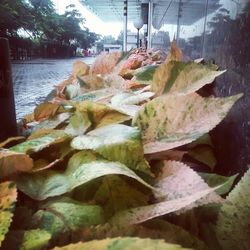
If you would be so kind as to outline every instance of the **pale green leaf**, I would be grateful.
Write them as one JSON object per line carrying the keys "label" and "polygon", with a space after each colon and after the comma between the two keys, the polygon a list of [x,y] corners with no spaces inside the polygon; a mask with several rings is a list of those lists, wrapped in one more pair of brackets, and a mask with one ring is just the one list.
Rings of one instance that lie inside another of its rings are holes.
{"label": "pale green leaf", "polygon": [[39,124],[35,125],[32,129],[32,131],[36,131],[42,129],[54,129],[56,128],[63,123],[69,119],[72,114],[67,112],[63,113],[61,113],[57,115],[56,115],[52,118],[41,121]]}
{"label": "pale green leaf", "polygon": [[77,83],[77,86],[76,84],[72,85],[74,84],[70,84],[66,86],[65,91],[65,95],[68,100],[70,100],[77,96],[78,96],[78,95],[80,92],[80,87]]}
{"label": "pale green leaf", "polygon": [[166,243],[162,240],[143,239],[130,237],[123,238],[119,237],[117,238],[110,238],[102,240],[96,240],[88,242],[83,243],[79,243],[73,244],[59,248],[59,247],[54,248],[55,250],[59,249],[64,250],[134,250],[139,249],[150,250],[154,249],[161,250],[178,250],[185,249],[187,248],[182,248],[181,246],[168,243]]}
{"label": "pale green leaf", "polygon": [[147,172],[149,168],[147,164],[141,165],[142,169],[138,168],[140,163],[144,160],[143,148],[142,146],[140,132],[137,128],[119,124],[110,125],[90,131],[87,135],[79,136],[73,139],[71,143],[72,147],[79,150],[87,150],[85,149],[93,150],[97,152],[107,159],[113,161],[118,161],[133,169]]}
{"label": "pale green leaf", "polygon": [[43,200],[49,197],[58,196],[65,193],[69,192],[75,188],[99,177],[112,174],[124,175],[134,179],[146,186],[152,188],[151,186],[144,181],[131,170],[124,165],[118,162],[111,162],[106,160],[99,156],[87,151],[83,151],[74,155],[70,160],[67,168],[65,172],[63,172],[48,170],[42,172],[38,174],[24,174],[19,176],[16,180],[17,185],[20,190],[32,198],[36,200]]}
{"label": "pale green leaf", "polygon": [[233,186],[234,182],[238,175],[239,174],[232,175],[234,176],[229,176],[229,177],[216,174],[212,173],[198,173],[205,181],[210,187],[212,187],[220,185],[221,187],[216,190],[216,193],[220,194],[218,195],[223,195],[228,193],[231,189]]}
{"label": "pale green leaf", "polygon": [[229,194],[226,199],[226,202],[222,206],[219,215],[217,225],[217,236],[220,243],[223,249],[228,250],[236,250],[234,249],[248,250],[250,245],[250,190],[250,170],[248,170],[233,190]]}
{"label": "pale green leaf", "polygon": [[150,100],[154,95],[154,93],[152,92],[145,92],[138,94],[136,94],[132,92],[123,92],[114,96],[111,100],[111,105],[115,106],[126,105],[134,105],[139,104],[142,102]]}
{"label": "pale green leaf", "polygon": [[203,98],[196,93],[184,96],[164,95],[156,98],[145,105],[136,115],[133,120],[133,125],[138,127],[141,130],[145,154],[163,151],[187,144],[195,140],[214,128],[225,117],[232,106],[242,95],[242,94],[224,98],[212,98],[214,97]]}
{"label": "pale green leaf", "polygon": [[160,65],[157,69],[153,78],[152,91],[160,95],[164,93],[168,93],[180,95],[184,95],[188,94],[193,93],[198,90],[202,87],[213,82],[216,77],[224,73],[226,71],[217,71],[211,70],[211,68],[204,65],[192,62],[188,62],[170,61],[171,62],[166,62]]}
{"label": "pale green leaf", "polygon": [[5,238],[5,236],[9,230],[12,221],[14,206],[17,199],[17,193],[16,186],[11,182],[2,182],[4,183],[0,183],[0,231],[0,248],[2,244],[2,243]]}
{"label": "pale green leaf", "polygon": [[90,121],[87,113],[81,113],[78,111],[77,110],[71,118],[70,117],[70,122],[68,126],[66,127],[64,131],[69,135],[71,136],[75,136],[84,134],[87,130],[88,129],[89,129],[91,125],[91,121]]}
{"label": "pale green leaf", "polygon": [[[21,243],[19,247],[20,250],[37,250],[44,249],[49,243],[49,239],[50,241],[51,237],[50,233],[44,230],[37,229],[35,230],[28,230],[23,232],[22,242]],[[13,247],[17,247],[15,244]],[[14,248],[9,248],[12,249]],[[21,231],[20,233],[22,233]]]}
{"label": "pale green leaf", "polygon": [[145,84],[151,84],[153,79],[154,74],[156,70],[158,67],[158,65],[149,65],[147,66],[141,67],[135,70],[133,74],[135,76],[132,78],[132,82],[133,81]]}
{"label": "pale green leaf", "polygon": [[72,99],[74,101],[98,101],[105,98],[110,97],[117,93],[117,92],[118,91],[113,88],[105,88],[103,89],[97,90],[88,92],[80,95]]}
{"label": "pale green leaf", "polygon": [[68,139],[68,135],[63,131],[58,130],[54,132],[44,136],[29,140],[26,141],[15,146],[10,148],[11,151],[15,151],[15,152],[31,154],[31,153],[40,151],[45,148],[53,144],[64,141]]}
{"label": "pale green leaf", "polygon": [[104,223],[103,209],[99,206],[95,205],[91,205],[73,200],[69,198],[61,198],[61,199],[50,201],[42,205],[38,211],[33,215],[31,223],[31,227],[35,228],[39,228],[48,231],[52,235],[53,239],[59,238],[62,233],[70,233],[75,231],[81,229],[94,225],[98,225]]}

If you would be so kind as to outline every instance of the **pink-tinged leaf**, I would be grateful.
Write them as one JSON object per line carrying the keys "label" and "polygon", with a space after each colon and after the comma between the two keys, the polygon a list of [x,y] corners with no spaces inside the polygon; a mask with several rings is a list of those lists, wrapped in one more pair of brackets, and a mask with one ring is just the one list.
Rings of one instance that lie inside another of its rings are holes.
{"label": "pink-tinged leaf", "polygon": [[224,98],[212,98],[214,97],[203,98],[194,92],[193,94],[185,95],[186,96],[164,95],[156,98],[146,104],[142,108],[133,119],[133,125],[138,127],[141,131],[144,145],[144,152],[147,154],[164,151],[189,143],[195,140],[211,130],[222,121],[236,101],[243,95],[241,94]]}

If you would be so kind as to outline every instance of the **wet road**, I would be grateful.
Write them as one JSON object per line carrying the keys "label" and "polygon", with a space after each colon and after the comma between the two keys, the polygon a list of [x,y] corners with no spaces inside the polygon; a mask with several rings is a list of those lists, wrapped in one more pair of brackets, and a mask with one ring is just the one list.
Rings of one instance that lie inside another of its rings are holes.
{"label": "wet road", "polygon": [[14,90],[15,99],[16,113],[17,121],[21,118],[26,114],[31,113],[34,109],[35,106],[43,101],[49,93],[53,90],[53,86],[68,78],[72,70],[72,66],[74,61],[79,59],[89,64],[93,63],[94,58],[77,58],[72,59],[39,59],[21,62],[12,62],[12,75]]}

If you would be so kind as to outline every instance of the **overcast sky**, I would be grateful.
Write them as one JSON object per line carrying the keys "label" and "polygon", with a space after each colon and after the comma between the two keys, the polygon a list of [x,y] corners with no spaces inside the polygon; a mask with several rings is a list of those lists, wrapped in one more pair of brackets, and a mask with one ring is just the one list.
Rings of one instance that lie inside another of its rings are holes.
{"label": "overcast sky", "polygon": [[64,13],[66,7],[70,4],[75,4],[77,8],[82,15],[86,20],[85,25],[87,27],[92,31],[99,34],[104,35],[111,35],[115,37],[116,38],[119,34],[122,29],[123,29],[123,25],[122,23],[118,23],[112,22],[113,23],[104,22],[98,17],[92,13],[85,7],[81,4],[80,4],[78,0],[53,0],[55,7],[60,14]]}

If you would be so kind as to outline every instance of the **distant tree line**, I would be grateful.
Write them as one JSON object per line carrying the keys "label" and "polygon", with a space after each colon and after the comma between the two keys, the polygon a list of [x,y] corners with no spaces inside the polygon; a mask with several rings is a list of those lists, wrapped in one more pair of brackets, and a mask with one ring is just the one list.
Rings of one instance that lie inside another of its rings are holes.
{"label": "distant tree line", "polygon": [[45,56],[70,56],[74,54],[77,46],[86,49],[94,45],[96,41],[101,37],[97,34],[88,30],[88,28],[84,26],[85,20],[74,5],[68,5],[64,14],[59,14],[57,13],[51,0],[0,0],[0,36],[9,38],[12,53],[17,54],[25,47],[27,51],[31,48]]}

